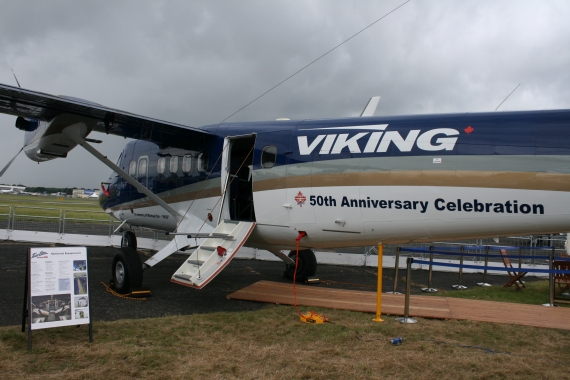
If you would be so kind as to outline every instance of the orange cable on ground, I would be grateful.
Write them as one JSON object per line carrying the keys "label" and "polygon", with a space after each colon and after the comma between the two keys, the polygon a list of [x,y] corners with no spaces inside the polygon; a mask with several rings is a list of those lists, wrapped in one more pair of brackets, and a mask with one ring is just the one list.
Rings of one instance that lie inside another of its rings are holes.
{"label": "orange cable on ground", "polygon": [[103,282],[100,283],[105,287],[106,291],[119,298],[126,299],[136,300],[145,301],[147,300],[146,297],[135,297],[131,296],[131,293],[127,294],[120,294],[115,291],[108,285]]}

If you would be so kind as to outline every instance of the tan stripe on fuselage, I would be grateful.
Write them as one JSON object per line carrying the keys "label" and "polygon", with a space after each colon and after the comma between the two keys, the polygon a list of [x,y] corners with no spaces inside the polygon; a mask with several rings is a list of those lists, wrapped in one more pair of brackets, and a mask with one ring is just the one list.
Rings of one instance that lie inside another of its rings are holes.
{"label": "tan stripe on fuselage", "polygon": [[365,172],[357,173],[317,174],[310,176],[302,176],[265,180],[254,183],[254,191],[264,191],[284,188],[344,186],[431,186],[454,187],[495,188],[533,190],[570,191],[570,174],[535,172],[505,172],[483,171],[437,171],[431,170],[421,171],[408,170],[402,171]]}

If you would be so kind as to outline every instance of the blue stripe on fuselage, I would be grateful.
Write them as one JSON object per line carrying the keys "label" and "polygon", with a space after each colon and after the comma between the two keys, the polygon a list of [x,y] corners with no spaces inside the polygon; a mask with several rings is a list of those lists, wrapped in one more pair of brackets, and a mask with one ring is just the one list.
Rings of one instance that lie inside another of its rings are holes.
{"label": "blue stripe on fuselage", "polygon": [[[292,164],[313,161],[335,160],[362,157],[411,156],[488,155],[570,155],[570,110],[552,110],[548,111],[531,111],[421,115],[292,121],[282,121],[226,124],[203,127],[209,131],[222,137],[257,133],[255,168],[259,168],[259,154],[265,145],[279,145],[278,155],[286,155],[278,158],[276,165]],[[419,137],[433,130],[455,130],[456,134],[439,133],[432,136],[430,143],[434,150],[425,150],[418,142]],[[438,145],[437,139],[456,139],[451,150],[443,149],[435,150]],[[372,137],[378,138],[378,144],[372,152],[365,152]],[[309,154],[301,154],[299,138],[304,140],[304,148],[315,145]],[[391,140],[387,147],[382,145],[382,139],[387,137]],[[358,148],[354,150],[354,142],[350,142],[354,137]],[[387,124],[385,128],[370,128]],[[399,144],[395,142],[400,136],[402,140]],[[362,127],[361,131],[353,127]],[[329,143],[329,150],[324,146]],[[338,152],[333,151],[336,146]]]}

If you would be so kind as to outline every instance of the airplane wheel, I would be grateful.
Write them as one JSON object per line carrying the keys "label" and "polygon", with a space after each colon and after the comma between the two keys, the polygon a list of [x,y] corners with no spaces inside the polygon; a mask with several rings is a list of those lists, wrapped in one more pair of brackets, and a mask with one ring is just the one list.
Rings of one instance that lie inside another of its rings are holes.
{"label": "airplane wheel", "polygon": [[137,241],[135,233],[132,231],[125,231],[122,238],[121,243],[121,247],[126,247],[133,248],[135,251],[137,248]]}
{"label": "airplane wheel", "polygon": [[[317,267],[317,261],[315,256],[312,250],[307,249],[305,250],[299,250],[298,266],[297,270],[296,281],[303,281],[310,277],[315,275]],[[292,279],[294,278],[295,267],[295,263],[286,265],[286,274],[287,278]],[[289,256],[295,261],[296,251],[290,251]]]}
{"label": "airplane wheel", "polygon": [[135,250],[129,247],[122,247],[116,254],[113,260],[112,271],[112,279],[117,292],[122,294],[129,293],[134,288],[140,288],[142,285],[143,274],[142,263],[138,254]]}

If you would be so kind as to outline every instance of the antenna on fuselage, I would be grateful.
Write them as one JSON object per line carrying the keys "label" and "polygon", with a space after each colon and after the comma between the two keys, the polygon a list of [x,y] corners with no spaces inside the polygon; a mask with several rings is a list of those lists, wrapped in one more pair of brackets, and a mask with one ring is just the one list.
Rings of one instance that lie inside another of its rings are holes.
{"label": "antenna on fuselage", "polygon": [[494,111],[497,111],[500,106],[511,96],[520,85],[519,83],[512,92],[511,90],[511,93],[496,107]]}
{"label": "antenna on fuselage", "polygon": [[12,68],[11,70],[13,74],[17,84],[20,89],[21,87],[17,78]]}
{"label": "antenna on fuselage", "polygon": [[377,107],[380,99],[380,96],[371,97],[361,114],[360,117],[374,116]]}

